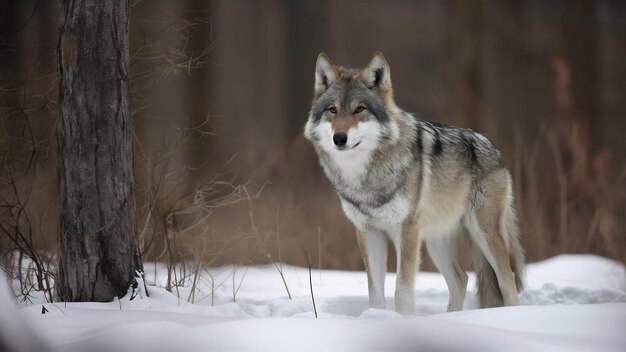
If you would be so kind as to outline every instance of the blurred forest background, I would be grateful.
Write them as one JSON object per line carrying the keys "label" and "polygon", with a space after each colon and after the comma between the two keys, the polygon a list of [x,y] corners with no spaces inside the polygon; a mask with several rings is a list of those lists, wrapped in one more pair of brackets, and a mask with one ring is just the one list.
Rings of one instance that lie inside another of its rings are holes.
{"label": "blurred forest background", "polygon": [[[502,152],[504,161],[513,173],[517,206],[528,261],[534,261],[562,253],[594,253],[626,262],[626,2],[620,0],[438,1],[385,1],[275,0],[271,1],[131,0],[130,39],[131,110],[135,121],[135,164],[140,242],[145,261],[158,260],[172,264],[184,259],[203,266],[279,262],[306,266],[305,250],[316,268],[363,269],[353,227],[347,222],[310,146],[302,135],[312,95],[314,66],[318,52],[325,51],[335,63],[355,67],[364,66],[375,50],[382,50],[390,63],[397,104],[428,119],[485,132]],[[0,249],[6,261],[17,250],[44,266],[54,265],[57,244],[56,203],[56,161],[58,1],[0,0]],[[424,257],[426,269],[434,268]]]}

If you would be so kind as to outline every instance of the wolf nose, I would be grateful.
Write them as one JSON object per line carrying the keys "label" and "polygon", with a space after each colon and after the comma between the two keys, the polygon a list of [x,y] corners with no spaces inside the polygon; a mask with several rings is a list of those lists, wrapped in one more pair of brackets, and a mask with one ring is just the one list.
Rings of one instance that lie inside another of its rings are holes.
{"label": "wolf nose", "polygon": [[343,147],[347,142],[347,134],[343,133],[337,133],[333,135],[333,141],[335,145],[339,147]]}

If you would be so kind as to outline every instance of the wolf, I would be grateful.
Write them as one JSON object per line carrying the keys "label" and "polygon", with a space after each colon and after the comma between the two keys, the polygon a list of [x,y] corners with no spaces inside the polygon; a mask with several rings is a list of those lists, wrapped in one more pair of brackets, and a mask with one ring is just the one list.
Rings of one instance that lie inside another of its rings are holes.
{"label": "wolf", "polygon": [[334,65],[325,53],[320,53],[316,62],[313,100],[303,134],[312,143],[324,172],[334,188],[346,217],[356,226],[356,235],[368,277],[369,307],[381,309],[386,308],[384,283],[387,263],[388,243],[392,243],[397,255],[397,270],[395,296],[395,310],[402,314],[415,314],[414,283],[419,264],[420,248],[423,241],[431,258],[444,277],[449,291],[448,311],[462,310],[468,277],[459,264],[457,256],[457,241],[466,242],[477,273],[477,291],[481,308],[520,304],[519,294],[523,288],[524,256],[520,242],[510,173],[503,164],[499,152],[486,137],[474,131],[428,121],[401,109],[395,104],[389,64],[381,52],[376,52],[364,69],[351,69]]}

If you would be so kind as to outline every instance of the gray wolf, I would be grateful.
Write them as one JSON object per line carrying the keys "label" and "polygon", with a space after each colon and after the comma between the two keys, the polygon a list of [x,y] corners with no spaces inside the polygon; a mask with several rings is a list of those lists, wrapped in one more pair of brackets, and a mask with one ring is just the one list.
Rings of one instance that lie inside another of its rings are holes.
{"label": "gray wolf", "polygon": [[414,314],[414,282],[419,263],[420,245],[424,242],[432,259],[444,277],[449,289],[448,311],[462,310],[468,277],[457,261],[457,242],[461,239],[468,244],[477,274],[478,294],[481,307],[521,304],[518,294],[523,288],[524,256],[520,243],[510,174],[501,161],[500,153],[486,137],[471,130],[430,122],[399,108],[394,101],[389,65],[381,52],[376,52],[364,69],[350,69],[334,65],[325,53],[320,53],[316,63],[313,101],[305,127],[305,137],[312,142],[324,172],[332,184],[346,216],[356,226],[356,234],[368,277],[370,308],[385,308],[384,281],[386,271],[388,242],[393,244],[398,257],[395,299],[395,310],[403,314]]}

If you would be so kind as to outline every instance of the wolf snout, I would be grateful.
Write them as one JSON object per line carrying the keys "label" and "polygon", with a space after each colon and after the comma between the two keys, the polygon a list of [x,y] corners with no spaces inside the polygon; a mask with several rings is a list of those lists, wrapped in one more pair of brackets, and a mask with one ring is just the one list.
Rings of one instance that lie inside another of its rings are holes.
{"label": "wolf snout", "polygon": [[334,144],[338,147],[343,147],[347,144],[347,140],[348,138],[346,133],[335,133],[333,136],[333,140]]}

